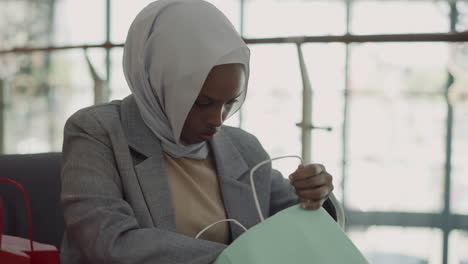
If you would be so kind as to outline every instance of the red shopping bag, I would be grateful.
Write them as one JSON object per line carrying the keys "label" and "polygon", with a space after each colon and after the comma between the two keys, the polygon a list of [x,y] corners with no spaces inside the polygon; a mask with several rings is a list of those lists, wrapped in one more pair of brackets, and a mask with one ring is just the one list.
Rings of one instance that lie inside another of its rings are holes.
{"label": "red shopping bag", "polygon": [[3,235],[3,214],[2,201],[0,196],[0,263],[5,264],[59,264],[59,256],[57,248],[54,246],[32,241],[32,224],[29,200],[23,187],[18,183],[6,178],[0,178],[0,182],[6,182],[14,185],[22,191],[27,213],[29,239],[5,235]]}

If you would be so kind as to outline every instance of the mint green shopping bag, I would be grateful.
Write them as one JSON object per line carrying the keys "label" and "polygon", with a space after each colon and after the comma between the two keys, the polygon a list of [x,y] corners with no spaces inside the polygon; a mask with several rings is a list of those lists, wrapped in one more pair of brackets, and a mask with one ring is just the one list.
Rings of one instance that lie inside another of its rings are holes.
{"label": "mint green shopping bag", "polygon": [[[246,231],[240,236],[219,255],[214,264],[296,264],[303,264],[307,263],[314,264],[368,264],[366,259],[329,214],[323,208],[313,211],[302,209],[297,205],[286,209],[265,220],[260,209],[253,178],[256,169],[274,160],[283,158],[292,157],[300,159],[302,164],[302,159],[297,156],[284,156],[260,162],[250,171],[250,180],[258,213],[262,222]],[[236,219],[226,219],[212,224],[200,232],[197,237],[207,229],[216,224],[223,221],[233,221],[244,228]],[[342,210],[337,210],[339,214],[343,214]],[[336,198],[331,194],[332,201]]]}
{"label": "mint green shopping bag", "polygon": [[276,264],[297,263],[302,264],[306,263],[317,264],[367,264],[368,262],[361,253],[337,224],[334,220],[323,208],[313,211],[304,210],[298,206],[294,206],[280,212],[251,228],[239,237],[228,247],[220,254],[214,264]]}

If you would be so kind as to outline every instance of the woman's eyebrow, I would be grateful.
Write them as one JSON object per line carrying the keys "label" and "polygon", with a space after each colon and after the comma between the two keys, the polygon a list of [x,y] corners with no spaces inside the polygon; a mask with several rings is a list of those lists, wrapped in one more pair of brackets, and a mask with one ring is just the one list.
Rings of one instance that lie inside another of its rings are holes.
{"label": "woman's eyebrow", "polygon": [[197,100],[202,99],[206,99],[212,101],[217,101],[217,100],[208,96],[204,95],[199,95],[197,98]]}

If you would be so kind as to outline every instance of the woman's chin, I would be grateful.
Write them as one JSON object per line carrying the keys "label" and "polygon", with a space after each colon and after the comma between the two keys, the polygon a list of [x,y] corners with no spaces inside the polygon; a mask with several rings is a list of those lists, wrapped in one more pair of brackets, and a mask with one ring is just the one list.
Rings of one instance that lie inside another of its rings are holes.
{"label": "woman's chin", "polygon": [[181,140],[181,143],[185,145],[192,145],[201,143],[207,141],[200,138],[193,138],[195,139],[185,140]]}

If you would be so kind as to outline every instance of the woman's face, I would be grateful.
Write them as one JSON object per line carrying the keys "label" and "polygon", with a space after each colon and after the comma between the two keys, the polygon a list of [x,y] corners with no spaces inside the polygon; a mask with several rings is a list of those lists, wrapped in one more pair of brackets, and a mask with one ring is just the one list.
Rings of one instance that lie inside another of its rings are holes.
{"label": "woman's face", "polygon": [[226,64],[216,66],[212,69],[207,77],[201,90],[185,121],[181,134],[181,140],[187,144],[196,144],[211,139],[217,128],[221,126],[228,113],[233,104],[237,102],[245,86],[246,77],[243,64]]}

